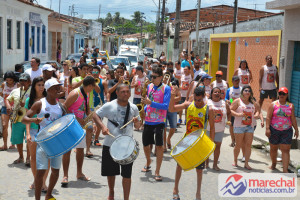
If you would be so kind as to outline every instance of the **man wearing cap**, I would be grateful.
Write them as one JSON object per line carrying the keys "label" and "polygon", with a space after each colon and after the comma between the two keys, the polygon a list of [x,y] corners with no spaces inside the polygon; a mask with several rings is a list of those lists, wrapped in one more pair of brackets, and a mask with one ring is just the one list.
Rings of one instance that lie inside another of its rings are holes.
{"label": "man wearing cap", "polygon": [[[30,93],[30,89],[31,81],[30,76],[26,73],[22,73],[19,79],[21,87],[14,89],[10,94],[5,100],[5,105],[7,109],[7,113],[10,115],[11,114],[17,118],[11,120],[15,120],[17,121],[12,121],[12,130],[11,141],[12,145],[17,145],[18,152],[19,154],[19,158],[12,163],[17,164],[22,163],[24,162],[23,153],[23,142],[25,134],[26,128],[25,124],[21,122],[26,112],[26,109],[24,108],[26,99],[29,97]],[[11,105],[13,102],[14,108],[12,109]]]}
{"label": "man wearing cap", "polygon": [[[228,105],[232,105],[230,104],[236,99],[240,97],[242,88],[239,86],[240,80],[239,76],[233,76],[232,78],[232,82],[233,86],[227,89],[226,93],[225,100]],[[234,116],[231,116],[231,120],[230,129],[229,129],[231,137],[232,143],[229,145],[232,147],[236,146],[235,145],[235,140],[233,130],[234,120]]]}
{"label": "man wearing cap", "polygon": [[42,71],[39,67],[40,63],[40,59],[35,57],[34,56],[31,60],[31,68],[30,68],[26,70],[25,69],[25,73],[29,74],[31,79],[32,80],[37,77],[42,76]]}
{"label": "man wearing cap", "polygon": [[207,97],[209,98],[211,94],[211,89],[212,89],[210,84],[211,82],[212,77],[210,75],[206,74],[205,74],[201,77],[201,81],[205,87],[205,92]]}
{"label": "man wearing cap", "polygon": [[212,82],[211,87],[212,88],[216,87],[220,88],[221,92],[221,99],[225,99],[225,95],[227,90],[229,87],[228,83],[226,83],[228,82],[222,79],[223,73],[222,71],[217,71],[216,74],[216,80]]}
{"label": "man wearing cap", "polygon": [[[103,67],[104,68],[108,71],[109,70],[109,66],[107,64],[107,59],[104,57],[102,58],[101,59]],[[102,55],[102,54],[101,53],[101,55]],[[104,56],[104,55],[103,54],[103,56]]]}
{"label": "man wearing cap", "polygon": [[104,67],[105,65],[106,64],[101,61],[97,61],[97,64],[100,68],[100,76],[103,78],[107,77],[106,76],[107,71]]}
{"label": "man wearing cap", "polygon": [[[45,82],[45,88],[47,92],[47,96],[34,103],[31,108],[27,112],[22,121],[23,123],[28,124],[34,123],[39,124],[41,130],[42,129],[51,123],[59,118],[63,115],[63,111],[57,102],[60,92],[61,88],[61,84],[56,79],[52,78]],[[48,189],[45,198],[46,200],[51,199],[56,199],[52,195],[52,191],[55,186],[59,176],[59,171],[61,164],[62,156],[55,157],[49,159],[46,155],[44,151],[41,146],[37,145],[36,156],[36,164],[37,170],[34,183],[35,183],[35,199],[40,200],[44,174],[48,168],[48,162],[50,161],[51,172],[51,176],[50,176]],[[44,118],[46,114],[50,114],[50,117]],[[37,118],[32,117],[37,114]]]}
{"label": "man wearing cap", "polygon": [[43,74],[43,78],[45,82],[53,77],[54,72],[57,70],[51,66],[53,65],[48,64],[44,64],[46,65],[43,65],[42,70]]}

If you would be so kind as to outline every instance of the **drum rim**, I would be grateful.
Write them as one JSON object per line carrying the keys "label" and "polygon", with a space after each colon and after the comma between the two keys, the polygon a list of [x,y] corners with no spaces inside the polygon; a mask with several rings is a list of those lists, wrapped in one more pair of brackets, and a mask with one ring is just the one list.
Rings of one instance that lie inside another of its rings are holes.
{"label": "drum rim", "polygon": [[[51,139],[56,136],[62,132],[71,125],[74,121],[76,119],[74,114],[69,114],[65,115],[57,119],[58,120],[64,117],[69,115],[73,117],[73,118],[63,129],[49,137],[41,140],[37,140],[37,137],[35,137],[35,142],[39,143],[47,141]],[[46,126],[41,130],[37,133],[37,135],[42,131],[48,126],[50,126],[53,122],[51,123]]]}

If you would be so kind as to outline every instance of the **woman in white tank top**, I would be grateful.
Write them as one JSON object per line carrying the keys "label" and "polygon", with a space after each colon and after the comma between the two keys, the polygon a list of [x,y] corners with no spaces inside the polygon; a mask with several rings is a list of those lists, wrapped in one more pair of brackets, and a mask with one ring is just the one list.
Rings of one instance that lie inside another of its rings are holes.
{"label": "woman in white tank top", "polygon": [[252,77],[252,73],[248,66],[248,64],[246,60],[242,60],[240,63],[238,70],[235,71],[234,76],[239,76],[240,80],[239,86],[241,87],[245,86],[250,85],[253,80]]}
{"label": "woman in white tank top", "polygon": [[[210,110],[212,109],[214,113],[215,118],[214,119],[215,132],[212,136],[209,131],[207,131],[207,135],[215,142],[216,146],[214,153],[213,169],[217,171],[221,170],[220,169],[217,164],[218,164],[218,160],[220,155],[220,149],[222,142],[223,137],[226,123],[225,124],[226,116],[228,121],[231,118],[229,105],[225,103],[225,101],[221,99],[221,89],[217,87],[214,87],[211,92],[211,99],[208,100],[207,105],[208,105]],[[208,167],[209,161],[207,158],[206,162],[206,166]],[[209,123],[206,130],[210,130],[210,124]]]}
{"label": "woman in white tank top", "polygon": [[245,151],[245,163],[244,167],[249,170],[253,169],[249,166],[248,162],[250,158],[251,152],[251,147],[253,139],[254,127],[254,116],[259,110],[258,104],[255,103],[253,96],[253,92],[250,86],[244,86],[241,92],[241,97],[233,101],[230,108],[231,110],[231,114],[235,117],[234,126],[234,130],[235,140],[236,144],[234,148],[234,161],[233,166],[236,167],[238,166],[237,162],[237,158],[241,149],[244,145]]}
{"label": "woman in white tank top", "polygon": [[[3,99],[1,106],[2,106],[1,111],[1,115],[3,130],[2,134],[3,138],[4,145],[1,148],[0,146],[0,151],[8,150],[7,149],[8,128],[9,122],[9,116],[6,109],[4,102],[4,101],[10,94],[14,89],[18,88],[18,84],[16,83],[16,79],[15,75],[13,71],[9,71],[5,73],[4,77],[4,81],[1,85],[0,88],[0,95]],[[14,145],[13,145],[9,147],[14,149]]]}

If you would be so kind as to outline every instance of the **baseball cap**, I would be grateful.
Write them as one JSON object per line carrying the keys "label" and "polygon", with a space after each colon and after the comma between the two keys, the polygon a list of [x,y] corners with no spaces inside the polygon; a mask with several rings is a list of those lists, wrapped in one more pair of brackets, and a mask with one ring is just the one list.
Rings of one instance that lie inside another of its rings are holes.
{"label": "baseball cap", "polygon": [[207,73],[203,71],[201,71],[198,75],[202,77],[203,76]]}
{"label": "baseball cap", "polygon": [[239,76],[233,76],[232,79],[232,81],[240,80]]}
{"label": "baseball cap", "polygon": [[100,59],[98,62],[97,60],[97,65],[103,65],[103,63]]}
{"label": "baseball cap", "polygon": [[22,73],[19,78],[19,80],[23,80],[27,81],[31,79],[29,74],[25,73]]}
{"label": "baseball cap", "polygon": [[95,47],[94,50],[99,49],[99,47]]}
{"label": "baseball cap", "polygon": [[46,81],[44,86],[47,92],[48,90],[48,89],[52,87],[52,86],[59,85],[63,85],[59,83],[56,78],[52,78]]}
{"label": "baseball cap", "polygon": [[218,71],[217,70],[216,75],[221,75],[222,77],[223,73],[222,71]]}
{"label": "baseball cap", "polygon": [[279,92],[283,92],[287,94],[288,94],[288,89],[286,87],[282,87],[277,91]]}
{"label": "baseball cap", "polygon": [[213,77],[207,74],[206,74],[202,76],[201,79],[202,80],[206,78],[212,79],[211,78]]}
{"label": "baseball cap", "polygon": [[44,70],[51,71],[56,71],[56,69],[51,66],[53,65],[48,64],[44,64],[42,68],[42,71],[46,71]]}

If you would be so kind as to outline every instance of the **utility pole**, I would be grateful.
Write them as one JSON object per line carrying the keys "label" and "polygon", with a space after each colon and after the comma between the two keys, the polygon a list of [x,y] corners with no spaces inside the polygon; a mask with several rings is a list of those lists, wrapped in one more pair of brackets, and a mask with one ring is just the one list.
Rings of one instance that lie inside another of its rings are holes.
{"label": "utility pole", "polygon": [[234,12],[233,27],[233,31],[231,32],[235,33],[236,31],[237,18],[238,6],[238,0],[235,0],[234,5]]}
{"label": "utility pole", "polygon": [[180,25],[180,18],[181,4],[181,0],[176,0],[176,9],[175,26],[174,43],[174,47],[173,60],[174,62],[178,60],[179,58],[179,41]]}
{"label": "utility pole", "polygon": [[162,11],[161,19],[160,34],[160,44],[163,48],[163,44],[164,30],[164,25],[165,11],[165,6],[166,0],[163,0]]}
{"label": "utility pole", "polygon": [[161,6],[160,0],[159,1],[159,3],[157,15],[157,24],[156,31],[157,29],[156,42],[157,47],[160,43],[160,27],[159,29],[160,25],[159,21],[160,19],[160,4]]}
{"label": "utility pole", "polygon": [[197,11],[197,17],[196,32],[196,46],[197,44],[196,51],[199,56],[200,55],[199,40],[199,28],[200,14],[201,0],[198,0]]}
{"label": "utility pole", "polygon": [[101,8],[101,4],[99,4],[99,10],[98,19],[100,19],[100,14]]}
{"label": "utility pole", "polygon": [[61,0],[59,0],[59,19],[60,17],[60,12],[61,4]]}

